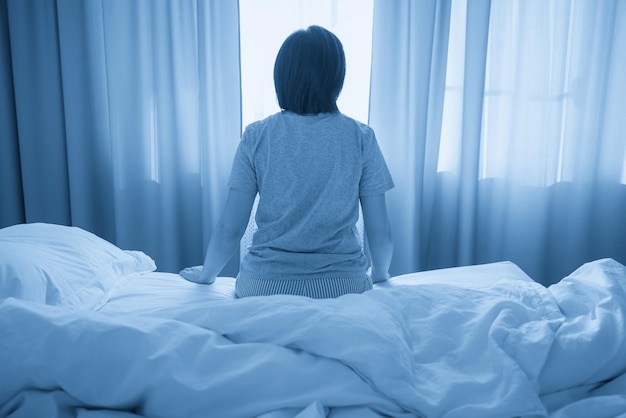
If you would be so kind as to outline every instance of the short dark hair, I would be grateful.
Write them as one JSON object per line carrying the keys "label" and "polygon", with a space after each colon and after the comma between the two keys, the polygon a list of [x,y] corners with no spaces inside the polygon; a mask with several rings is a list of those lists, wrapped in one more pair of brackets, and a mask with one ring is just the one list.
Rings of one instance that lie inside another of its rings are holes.
{"label": "short dark hair", "polygon": [[312,114],[338,112],[336,102],[343,85],[346,70],[345,57],[342,44],[333,33],[319,26],[311,26],[306,29],[299,30],[291,34],[283,43],[277,55],[274,68],[274,82],[279,105],[281,109],[301,114]]}

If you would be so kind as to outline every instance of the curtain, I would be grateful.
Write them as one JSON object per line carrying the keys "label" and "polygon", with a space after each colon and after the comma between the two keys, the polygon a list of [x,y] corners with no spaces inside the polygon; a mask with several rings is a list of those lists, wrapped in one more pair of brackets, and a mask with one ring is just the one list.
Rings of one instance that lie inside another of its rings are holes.
{"label": "curtain", "polygon": [[[0,171],[0,227],[23,222],[48,222],[82,227],[124,248],[144,251],[152,257],[161,271],[177,271],[183,267],[201,263],[210,234],[225,201],[227,177],[241,133],[238,1],[220,0],[174,2],[165,0],[139,0],[130,2],[66,0],[1,0],[0,5]],[[236,256],[223,273],[236,274]]]}
{"label": "curtain", "polygon": [[387,197],[396,242],[391,274],[437,268],[509,260],[521,266],[531,277],[545,284],[554,283],[583,263],[607,256],[626,263],[626,77],[626,3],[618,0],[521,1],[511,0],[401,0],[392,2],[376,0],[374,12],[372,73],[369,122],[376,132],[397,186]]}

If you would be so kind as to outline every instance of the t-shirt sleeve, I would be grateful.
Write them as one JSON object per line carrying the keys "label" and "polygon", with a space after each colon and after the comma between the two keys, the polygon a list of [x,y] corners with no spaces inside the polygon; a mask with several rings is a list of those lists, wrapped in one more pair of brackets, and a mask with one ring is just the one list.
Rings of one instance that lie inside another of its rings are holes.
{"label": "t-shirt sleeve", "polygon": [[256,174],[251,153],[248,147],[249,142],[245,131],[235,154],[228,183],[229,188],[256,195],[258,190]]}
{"label": "t-shirt sleeve", "polygon": [[394,186],[393,180],[388,168],[381,150],[380,149],[373,131],[369,130],[368,135],[364,138],[363,147],[363,161],[362,174],[359,186],[359,195],[362,196],[381,194],[393,188]]}

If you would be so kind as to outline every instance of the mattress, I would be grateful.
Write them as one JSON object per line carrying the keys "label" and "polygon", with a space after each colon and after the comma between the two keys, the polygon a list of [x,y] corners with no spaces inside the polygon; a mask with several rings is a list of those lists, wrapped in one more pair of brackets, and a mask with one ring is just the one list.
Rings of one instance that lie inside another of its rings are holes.
{"label": "mattress", "polygon": [[[212,285],[205,285],[189,282],[177,274],[161,272],[147,272],[122,283],[109,294],[108,302],[100,308],[100,312],[120,314],[159,314],[171,313],[194,306],[202,306],[213,301],[235,298],[235,277],[218,277]],[[519,267],[510,261],[499,262],[418,272],[396,276],[387,281],[374,285],[374,291],[407,285],[434,284],[448,284],[458,286],[473,287],[490,286],[503,279],[519,280],[528,282],[533,280]]]}

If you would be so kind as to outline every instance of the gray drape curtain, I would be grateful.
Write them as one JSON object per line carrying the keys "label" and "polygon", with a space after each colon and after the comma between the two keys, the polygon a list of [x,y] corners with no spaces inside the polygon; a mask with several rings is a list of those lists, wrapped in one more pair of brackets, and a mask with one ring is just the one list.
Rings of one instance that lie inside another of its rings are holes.
{"label": "gray drape curtain", "polygon": [[392,275],[419,270],[504,260],[514,261],[534,278],[547,284],[558,280],[583,263],[598,258],[611,257],[626,262],[626,118],[622,115],[626,104],[626,62],[626,3],[619,1],[512,1],[466,0],[389,1],[375,1],[370,118],[397,185],[388,198],[395,239]]}
{"label": "gray drape curtain", "polygon": [[[537,280],[550,284],[588,260],[609,256],[626,263],[626,100],[626,2],[615,0],[516,1],[462,0],[375,0],[369,121],[375,130],[397,186],[387,197],[396,241],[391,274],[501,260],[513,260]],[[162,272],[200,263],[211,231],[224,202],[230,166],[241,133],[238,2],[234,0],[162,1],[0,0],[0,227],[21,222],[50,222],[84,227],[126,249],[140,249],[153,257]],[[236,274],[236,256],[224,273]]]}
{"label": "gray drape curtain", "polygon": [[[129,2],[66,0],[5,0],[0,2],[0,124],[1,128],[0,171],[0,226],[23,222],[47,222],[78,226],[93,232],[126,249],[142,250],[154,258],[160,270],[172,271],[201,262],[210,233],[223,204],[230,165],[241,133],[238,4],[236,0],[174,2],[145,0]],[[236,258],[225,273],[236,274]]]}

